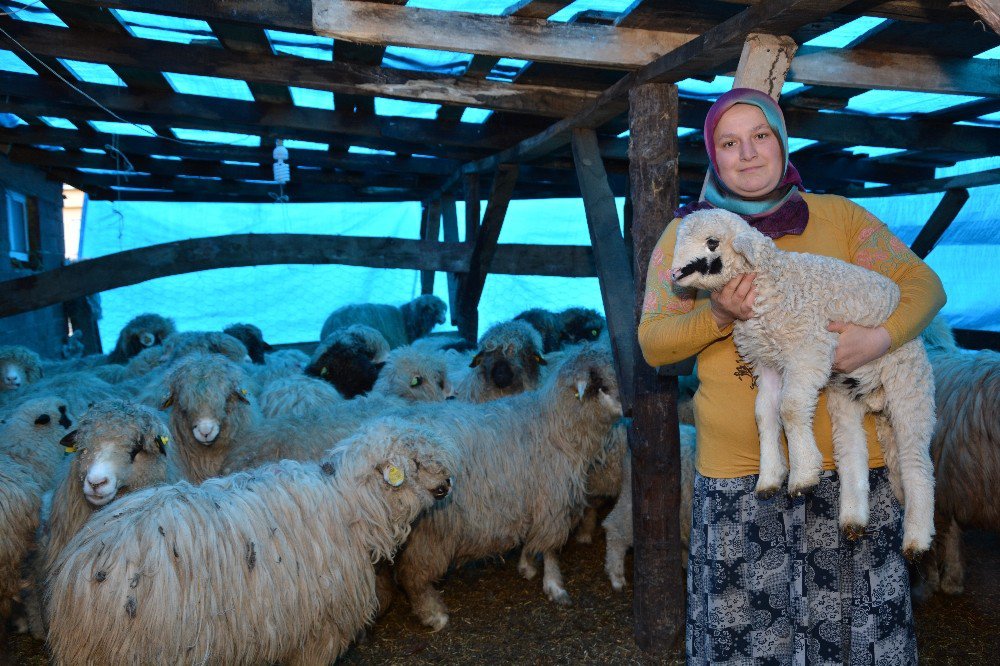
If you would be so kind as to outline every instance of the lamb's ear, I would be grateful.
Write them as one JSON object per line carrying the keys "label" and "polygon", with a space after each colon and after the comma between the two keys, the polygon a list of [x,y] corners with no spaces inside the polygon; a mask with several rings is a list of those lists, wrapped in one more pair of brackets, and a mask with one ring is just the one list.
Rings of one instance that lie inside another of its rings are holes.
{"label": "lamb's ear", "polygon": [[395,487],[397,487],[403,484],[405,480],[405,472],[402,467],[396,465],[388,461],[382,469],[383,478],[388,485]]}
{"label": "lamb's ear", "polygon": [[161,410],[165,410],[169,408],[173,405],[174,401],[174,397],[171,391],[166,397],[161,404],[160,407]]}
{"label": "lamb's ear", "polygon": [[751,266],[756,266],[763,258],[768,250],[769,239],[758,231],[741,232],[735,236],[732,241],[732,248],[734,252],[744,257]]}
{"label": "lamb's ear", "polygon": [[162,455],[166,455],[166,448],[169,442],[169,437],[164,434],[158,434],[153,436],[153,441],[156,447],[158,452]]}
{"label": "lamb's ear", "polygon": [[234,397],[239,400],[247,404],[251,403],[250,402],[248,396],[249,391],[245,388],[237,388],[233,393]]}
{"label": "lamb's ear", "polygon": [[480,352],[475,355],[470,363],[469,367],[472,368],[478,367],[482,362],[484,354],[483,352]]}
{"label": "lamb's ear", "polygon": [[61,438],[59,445],[65,448],[64,449],[65,453],[72,453],[76,452],[76,444],[77,430],[72,430]]}

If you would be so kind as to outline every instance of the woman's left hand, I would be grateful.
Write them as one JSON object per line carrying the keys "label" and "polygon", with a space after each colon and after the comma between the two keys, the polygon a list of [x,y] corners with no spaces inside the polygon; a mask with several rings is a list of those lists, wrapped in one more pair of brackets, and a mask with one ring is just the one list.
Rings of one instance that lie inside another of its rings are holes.
{"label": "woman's left hand", "polygon": [[849,373],[866,364],[884,355],[889,349],[891,345],[891,339],[887,330],[883,327],[870,328],[839,321],[831,321],[826,330],[839,334],[839,340],[836,348],[833,368],[835,372]]}

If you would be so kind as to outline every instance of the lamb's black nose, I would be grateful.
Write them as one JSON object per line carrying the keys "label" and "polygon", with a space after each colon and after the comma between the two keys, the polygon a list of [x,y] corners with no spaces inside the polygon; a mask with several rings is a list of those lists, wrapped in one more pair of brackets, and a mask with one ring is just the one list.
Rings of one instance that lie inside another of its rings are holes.
{"label": "lamb's black nose", "polygon": [[513,372],[511,367],[507,361],[503,360],[498,360],[493,366],[491,373],[491,378],[494,384],[499,388],[507,388],[513,383]]}

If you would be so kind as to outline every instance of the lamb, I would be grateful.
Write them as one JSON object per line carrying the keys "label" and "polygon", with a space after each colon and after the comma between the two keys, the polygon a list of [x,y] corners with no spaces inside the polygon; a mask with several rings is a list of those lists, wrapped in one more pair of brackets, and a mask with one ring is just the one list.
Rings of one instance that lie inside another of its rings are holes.
{"label": "lamb", "polygon": [[595,342],[606,328],[606,321],[599,313],[592,309],[579,307],[572,307],[564,310],[557,315],[559,324],[559,340],[560,348],[570,345],[585,342]]}
{"label": "lamb", "polygon": [[561,341],[562,325],[557,314],[542,308],[533,308],[520,313],[512,321],[524,321],[531,325],[539,334],[542,340],[542,353],[546,354],[561,349]]}
{"label": "lamb", "polygon": [[425,352],[408,346],[398,348],[389,353],[386,362],[373,387],[373,392],[385,395],[398,396],[410,402],[434,402],[455,397],[455,391],[448,376],[447,368],[442,355],[434,352]]}
{"label": "lamb", "polygon": [[481,404],[456,401],[415,410],[407,419],[453,435],[457,476],[465,481],[456,487],[453,499],[420,519],[397,562],[396,575],[420,621],[438,631],[448,623],[447,608],[432,585],[454,564],[502,554],[523,542],[524,546],[519,571],[529,580],[537,573],[532,560],[537,552],[544,555],[543,589],[548,599],[564,605],[572,602],[561,581],[557,552],[566,541],[573,523],[585,506],[585,475],[611,424],[621,416],[621,405],[609,351],[589,345],[571,358],[536,391]]}
{"label": "lamb", "polygon": [[[631,474],[631,458],[627,451],[622,463],[622,471],[620,491],[617,502],[602,524],[606,533],[606,552],[605,569],[614,590],[621,591],[626,583],[624,572],[624,560],[626,552],[634,543]],[[693,491],[696,432],[692,425],[680,424],[681,493],[681,498],[678,516],[682,549],[682,564],[687,567],[687,555],[691,526],[691,504]]]}
{"label": "lamb", "polygon": [[249,378],[243,367],[220,355],[197,352],[185,356],[170,369],[166,381],[167,395],[161,406],[162,410],[172,406],[169,421],[172,438],[177,444],[169,449],[183,478],[198,484],[210,477],[217,476],[227,455],[253,431],[260,419],[259,408],[247,388]]}
{"label": "lamb", "polygon": [[147,313],[138,316],[129,321],[121,331],[114,349],[107,357],[108,363],[124,364],[143,350],[161,344],[177,331],[173,320],[156,314]]}
{"label": "lamb", "polygon": [[18,345],[0,346],[0,396],[3,392],[16,390],[35,382],[42,378],[42,367],[41,360],[38,354],[28,348]]}
{"label": "lamb", "polygon": [[[679,226],[670,276],[678,286],[718,290],[736,275],[755,272],[756,299],[753,319],[735,322],[733,336],[739,354],[752,365],[758,388],[756,416],[761,442],[760,476],[755,491],[763,498],[777,493],[788,473],[788,493],[798,496],[818,484],[823,460],[813,439],[812,420],[820,391],[826,387],[833,428],[835,456],[841,482],[840,527],[849,538],[859,538],[868,522],[868,455],[862,423],[865,412],[874,412],[894,491],[905,503],[903,553],[911,559],[929,548],[934,531],[933,519],[934,483],[929,448],[934,425],[934,391],[931,367],[920,340],[914,340],[849,374],[831,372],[838,335],[826,329],[832,319],[870,327],[882,324],[899,302],[899,289],[891,280],[875,272],[830,257],[780,251],[775,244],[736,215],[720,208],[690,213]],[[788,440],[790,472],[782,454],[779,436],[782,425]]]}
{"label": "lamb", "polygon": [[19,393],[16,400],[9,401],[4,411],[23,402],[24,400],[47,396],[58,396],[64,399],[71,413],[82,414],[95,402],[108,399],[126,397],[128,393],[127,387],[108,383],[91,372],[83,371],[60,373],[52,377],[47,377],[31,385]]}
{"label": "lamb", "polygon": [[470,364],[471,370],[458,385],[457,394],[463,400],[474,402],[483,402],[533,389],[539,386],[541,367],[546,365],[546,359],[542,356],[543,350],[542,337],[527,322],[516,320],[495,324],[480,339],[478,350]]}
{"label": "lamb", "polygon": [[994,499],[996,483],[1000,473],[1000,353],[986,350],[975,352],[958,348],[944,319],[938,316],[922,335],[933,367],[937,404],[937,425],[931,445],[936,477],[935,524],[943,530],[935,539],[930,555],[919,562],[923,580],[913,591],[918,598],[926,598],[939,588],[947,594],[961,594],[964,588],[964,570],[961,553],[962,529],[1000,530],[1000,507]]}
{"label": "lamb", "polygon": [[53,571],[47,608],[51,629],[48,641],[56,664],[183,664],[331,664],[374,616],[376,605],[375,561],[390,558],[408,534],[413,519],[450,494],[453,465],[438,438],[423,429],[382,420],[335,447],[320,464],[288,461],[194,486],[184,482],[136,492],[117,501],[114,511],[100,511],[64,550]]}
{"label": "lamb", "polygon": [[408,344],[428,334],[436,325],[445,323],[446,304],[439,298],[430,294],[424,294],[398,307],[385,304],[354,304],[341,307],[330,314],[323,325],[320,338],[324,339],[335,330],[354,324],[365,324],[378,330],[385,337],[391,349]]}
{"label": "lamb", "polygon": [[32,470],[32,477],[45,488],[49,487],[63,457],[63,451],[58,445],[59,441],[74,424],[73,412],[66,401],[54,396],[42,396],[23,401],[0,421],[0,451],[16,462]]}
{"label": "lamb", "polygon": [[373,327],[361,324],[355,324],[345,328],[337,329],[326,335],[314,352],[304,372],[308,375],[320,378],[332,384],[344,397],[349,399],[366,393],[371,390],[386,359],[390,347],[384,336]]}
{"label": "lamb", "polygon": [[254,364],[261,365],[265,363],[265,353],[275,349],[263,339],[263,335],[261,329],[255,325],[243,323],[231,325],[225,328],[223,332],[241,341],[247,349],[249,357]]}

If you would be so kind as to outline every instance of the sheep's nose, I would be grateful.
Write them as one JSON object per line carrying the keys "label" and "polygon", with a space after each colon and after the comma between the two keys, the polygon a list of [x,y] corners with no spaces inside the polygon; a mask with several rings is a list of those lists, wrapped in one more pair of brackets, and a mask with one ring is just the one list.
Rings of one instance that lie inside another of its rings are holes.
{"label": "sheep's nose", "polygon": [[220,429],[219,424],[213,420],[205,419],[196,423],[194,427],[194,435],[197,440],[203,443],[210,443],[218,436]]}
{"label": "sheep's nose", "polygon": [[683,271],[679,268],[675,268],[670,270],[670,276],[671,280],[675,282],[680,279],[683,275]]}
{"label": "sheep's nose", "polygon": [[88,485],[93,489],[96,490],[108,483],[108,479],[106,476],[102,477],[96,477],[88,476],[86,480]]}
{"label": "sheep's nose", "polygon": [[507,388],[513,383],[513,372],[509,364],[505,361],[500,360],[494,365],[491,371],[491,377],[494,384],[499,388]]}

